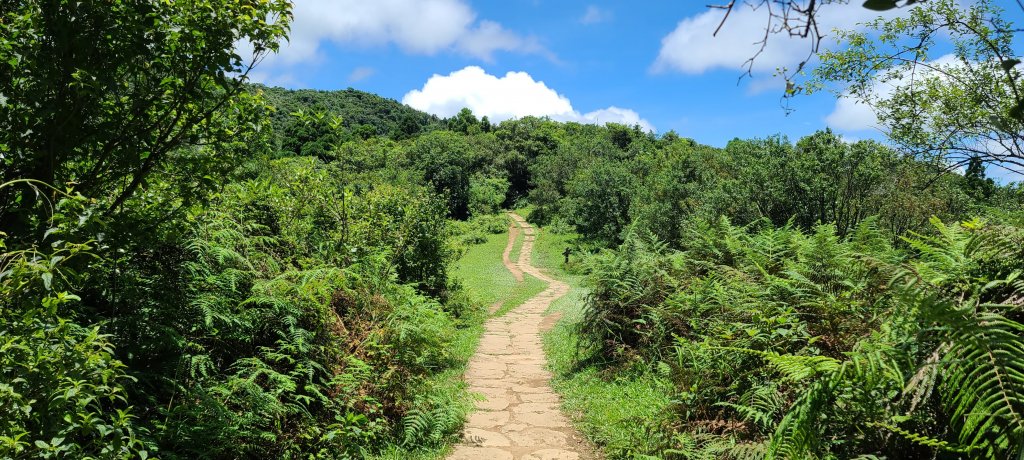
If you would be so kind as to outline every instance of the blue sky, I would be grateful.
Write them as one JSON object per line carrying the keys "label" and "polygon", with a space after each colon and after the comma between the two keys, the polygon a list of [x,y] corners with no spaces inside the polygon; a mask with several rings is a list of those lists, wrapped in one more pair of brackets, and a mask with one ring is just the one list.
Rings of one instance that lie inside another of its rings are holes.
{"label": "blue sky", "polygon": [[[755,63],[753,77],[741,78],[745,59],[754,54],[766,15],[744,7],[734,12],[717,37],[711,35],[722,14],[708,9],[705,2],[653,2],[522,0],[296,0],[291,43],[251,74],[255,81],[292,88],[341,89],[350,87],[403,101],[422,110],[448,117],[464,105],[495,120],[530,114],[565,120],[638,123],[662,133],[672,130],[703,143],[720,146],[735,137],[746,138],[782,133],[797,138],[828,126],[850,139],[879,138],[869,110],[849,103],[839,103],[829,92],[794,99],[788,117],[781,106],[783,81],[772,76],[776,67],[793,67],[807,52],[809,42],[773,37],[766,52]],[[834,6],[821,18],[825,28],[853,27],[875,15],[855,4]]]}

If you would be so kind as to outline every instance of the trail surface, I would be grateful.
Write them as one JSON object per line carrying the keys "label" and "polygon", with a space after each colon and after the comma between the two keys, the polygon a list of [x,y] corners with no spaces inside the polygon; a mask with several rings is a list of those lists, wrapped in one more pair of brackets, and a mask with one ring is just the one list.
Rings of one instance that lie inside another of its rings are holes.
{"label": "trail surface", "polygon": [[[477,403],[477,411],[471,414],[465,428],[463,442],[456,447],[449,460],[588,460],[596,458],[591,447],[571,425],[568,419],[559,409],[559,398],[549,385],[551,374],[546,370],[541,338],[541,330],[544,314],[551,302],[566,294],[570,286],[546,275],[530,263],[536,230],[517,214],[510,214],[515,221],[503,259],[506,266],[520,280],[523,272],[548,283],[547,289],[502,317],[492,318],[485,324],[485,331],[477,351],[468,364],[465,379],[471,392],[481,394],[485,399]],[[509,254],[520,229],[525,236],[517,263],[510,262]]]}

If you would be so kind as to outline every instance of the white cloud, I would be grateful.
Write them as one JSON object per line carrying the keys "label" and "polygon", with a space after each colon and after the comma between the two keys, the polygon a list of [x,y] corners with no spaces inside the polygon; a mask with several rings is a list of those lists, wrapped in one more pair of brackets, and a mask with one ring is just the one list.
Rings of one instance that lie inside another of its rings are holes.
{"label": "white cloud", "polygon": [[583,15],[580,19],[580,23],[587,25],[595,24],[608,21],[612,19],[612,14],[609,10],[603,9],[595,5],[588,5]]}
{"label": "white cloud", "polygon": [[648,121],[641,118],[638,113],[630,109],[621,108],[614,106],[586,113],[576,121],[598,124],[611,123],[617,123],[629,126],[638,125],[649,131],[654,131],[654,128]]}
{"label": "white cloud", "polygon": [[536,37],[523,37],[504,28],[498,23],[483,19],[475,29],[467,30],[458,40],[455,45],[456,49],[461,52],[488,62],[493,61],[493,53],[497,51],[517,52],[527,54],[540,54],[554,60],[554,56],[542,46]]}
{"label": "white cloud", "polygon": [[[716,69],[738,70],[743,68],[745,62],[758,52],[770,16],[764,8],[755,9],[743,2],[739,2],[715,37],[714,32],[721,22],[724,14],[722,10],[712,9],[681,20],[673,31],[663,38],[659,54],[651,69],[655,72],[678,72],[686,74],[699,74]],[[811,40],[788,36],[784,33],[770,35],[764,51],[754,60],[753,69],[754,73],[773,72],[779,68],[793,69],[809,55]],[[861,7],[857,4],[842,5],[836,4],[818,11],[819,31],[829,36],[834,28],[848,29],[877,17],[878,13]],[[895,14],[907,14],[905,8]]]}
{"label": "white cloud", "polygon": [[277,74],[258,69],[249,73],[248,77],[252,81],[258,82],[271,87],[277,86],[282,87],[301,87],[306,84],[293,74],[288,72]]}
{"label": "white cloud", "polygon": [[467,106],[478,116],[486,116],[495,122],[528,116],[547,116],[559,121],[576,121],[586,123],[620,123],[630,125],[638,124],[645,129],[653,131],[654,127],[634,111],[613,106],[583,114],[574,109],[568,98],[558,93],[543,82],[534,80],[527,72],[509,72],[501,77],[488,74],[481,67],[469,66],[445,76],[434,74],[421,89],[409,91],[401,101],[414,108],[443,117],[451,117]]}
{"label": "white cloud", "polygon": [[878,120],[872,107],[848,96],[841,96],[837,100],[834,110],[825,118],[826,125],[831,128],[844,131],[863,131],[878,128]]}
{"label": "white cloud", "polygon": [[[277,55],[269,56],[264,66],[284,66],[322,59],[321,46],[326,42],[350,46],[365,47],[396,46],[407,54],[432,55],[442,52],[456,52],[487,61],[498,51],[525,53],[550,54],[535,37],[523,36],[503,28],[499,23],[486,20],[477,20],[477,13],[463,0],[293,0],[293,18],[289,40]],[[244,54],[251,49],[240,43],[239,48]]]}
{"label": "white cloud", "polygon": [[356,68],[349,74],[348,79],[349,82],[352,83],[358,82],[366,79],[374,75],[376,72],[375,68],[362,66]]}

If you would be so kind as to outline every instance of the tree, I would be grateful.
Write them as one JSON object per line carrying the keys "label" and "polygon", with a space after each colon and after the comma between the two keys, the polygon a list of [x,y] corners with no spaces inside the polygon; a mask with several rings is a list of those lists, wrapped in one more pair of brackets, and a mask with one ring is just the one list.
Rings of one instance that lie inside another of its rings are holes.
{"label": "tree", "polygon": [[517,200],[527,196],[533,188],[530,167],[538,157],[554,152],[558,147],[560,135],[558,124],[550,120],[530,116],[515,120],[508,120],[501,123],[495,131],[504,152],[499,162],[506,171],[510,185],[504,206],[513,206]]}
{"label": "tree", "polygon": [[[1019,173],[1024,171],[1024,89],[1014,47],[1016,30],[1005,18],[1004,12],[984,0],[963,8],[951,0],[931,0],[915,7],[907,18],[889,21],[877,20],[868,24],[867,30],[839,32],[840,40],[849,44],[847,49],[822,53],[822,64],[815,72],[810,91],[821,90],[827,83],[841,83],[839,91],[873,108],[883,129],[897,145],[921,159],[933,162],[948,171],[968,164],[976,158]],[[952,42],[951,52],[946,53],[945,41]]]}
{"label": "tree", "polygon": [[482,132],[481,123],[472,112],[469,108],[463,108],[457,115],[448,120],[448,126],[450,130],[465,134],[476,134]]}
{"label": "tree", "polygon": [[322,111],[317,110],[308,112],[301,110],[292,113],[293,121],[283,129],[281,151],[297,155],[308,156],[315,156],[325,161],[332,159],[333,151],[341,142],[342,121],[340,117],[329,115]]}
{"label": "tree", "polygon": [[981,159],[977,157],[972,157],[969,162],[964,174],[967,191],[978,201],[991,199],[996,190],[996,185],[992,179],[986,177],[983,163]]}
{"label": "tree", "polygon": [[[191,2],[30,0],[0,5],[0,183],[22,178],[61,186],[68,184],[87,197],[102,198],[103,213],[112,214],[181,148],[196,145],[215,157],[218,147],[239,135],[239,131],[254,127],[254,100],[246,95],[243,84],[249,71],[287,35],[291,3],[285,0],[200,0]],[[26,230],[41,211],[41,199],[24,189],[10,187],[0,190],[0,228]],[[248,43],[253,53],[245,59],[235,51],[235,43]]]}
{"label": "tree", "polygon": [[563,207],[564,213],[569,223],[573,224],[580,233],[587,235],[599,242],[610,246],[622,241],[622,233],[629,222],[631,195],[634,179],[623,163],[603,158],[594,158],[590,166],[579,171],[567,184],[567,193]]}
{"label": "tree", "polygon": [[419,137],[411,148],[410,156],[417,169],[423,172],[423,181],[431,185],[437,194],[446,198],[449,216],[458,219],[466,219],[469,215],[470,183],[470,148],[463,137],[450,131],[435,131]]}

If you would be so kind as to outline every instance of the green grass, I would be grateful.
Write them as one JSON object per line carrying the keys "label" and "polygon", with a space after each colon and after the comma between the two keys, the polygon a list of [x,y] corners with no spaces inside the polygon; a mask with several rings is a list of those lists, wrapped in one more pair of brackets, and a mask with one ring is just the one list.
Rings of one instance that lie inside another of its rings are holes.
{"label": "green grass", "polygon": [[550,274],[569,283],[574,287],[579,285],[579,283],[574,284],[565,278],[578,278],[575,274],[581,256],[575,252],[570,255],[570,265],[565,265],[563,251],[568,247],[574,247],[574,240],[578,237],[574,234],[555,234],[544,228],[539,228],[534,245],[532,260],[534,265],[545,270]]}
{"label": "green grass", "polygon": [[512,210],[512,212],[521,216],[524,218],[528,219],[529,215],[536,208],[532,204],[530,205],[526,205]]}
{"label": "green grass", "polygon": [[524,274],[524,281],[515,286],[509,295],[504,301],[501,306],[492,316],[502,316],[512,310],[521,305],[531,298],[537,295],[547,287],[547,283],[527,274]]}
{"label": "green grass", "polygon": [[[522,283],[518,283],[513,276],[503,264],[502,255],[507,242],[508,233],[487,235],[486,242],[470,247],[456,265],[453,274],[462,284],[473,301],[490,306],[502,301],[501,306],[495,315],[500,316],[517,307],[546,288],[546,283],[526,274]],[[522,233],[515,243],[521,248]]]}
{"label": "green grass", "polygon": [[651,371],[630,371],[609,375],[600,366],[589,364],[580,364],[577,354],[577,337],[571,322],[563,320],[553,329],[545,335],[545,346],[550,366],[555,377],[552,382],[553,388],[563,396],[563,410],[573,417],[579,430],[602,449],[608,459],[622,459],[633,458],[638,454],[653,454],[664,443],[657,438],[661,432],[657,427],[672,411],[672,385]]}
{"label": "green grass", "polygon": [[578,352],[578,339],[575,326],[581,319],[587,292],[578,273],[579,254],[572,255],[570,264],[565,266],[562,251],[567,247],[571,247],[576,236],[572,234],[557,234],[541,229],[535,242],[533,258],[534,264],[570,285],[571,289],[567,295],[555,301],[549,309],[550,313],[560,312],[563,316],[556,326],[544,335],[545,350],[554,378],[551,385],[563,398],[563,409],[573,418],[578,429],[600,447],[608,459],[633,458],[638,454],[652,453],[659,444],[657,440],[660,432],[656,427],[672,410],[672,386],[650,368],[610,374],[601,366],[582,362]]}
{"label": "green grass", "polygon": [[519,260],[521,250],[524,240],[525,242],[524,234],[520,231],[519,235],[513,243],[512,249],[510,253],[510,259],[513,263],[517,263]]}
{"label": "green grass", "polygon": [[459,280],[472,300],[489,306],[501,300],[507,299],[517,283],[512,275],[504,266],[502,262],[502,254],[507,241],[507,233],[487,235],[485,243],[471,246],[456,264],[453,271],[454,277]]}

